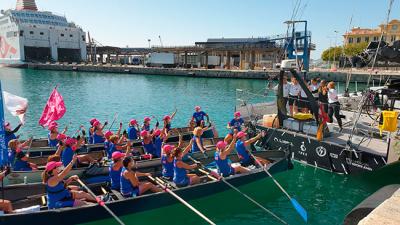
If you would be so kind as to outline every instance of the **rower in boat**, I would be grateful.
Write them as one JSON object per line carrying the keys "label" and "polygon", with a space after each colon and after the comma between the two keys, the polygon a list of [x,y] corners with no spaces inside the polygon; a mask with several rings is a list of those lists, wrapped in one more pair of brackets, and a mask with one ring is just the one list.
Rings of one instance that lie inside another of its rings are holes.
{"label": "rower in boat", "polygon": [[17,139],[19,138],[15,135],[22,126],[22,123],[21,123],[14,129],[12,129],[10,122],[6,122],[4,123],[5,135],[5,145],[8,146],[9,141],[14,140],[12,139]]}
{"label": "rower in boat", "polygon": [[105,141],[105,140],[103,131],[104,127],[109,123],[106,121],[103,126],[99,121],[95,121],[93,124],[94,129],[93,130],[93,144],[104,143]]}
{"label": "rower in boat", "polygon": [[77,176],[72,176],[64,182],[64,178],[68,175],[78,158],[75,154],[72,159],[68,165],[64,169],[62,168],[63,162],[47,162],[45,170],[42,174],[42,180],[46,187],[48,208],[50,209],[81,206],[88,203],[85,201],[92,202],[97,202],[95,198],[87,193],[82,191],[73,190],[69,190],[66,186],[74,180],[79,179]]}
{"label": "rower in boat", "polygon": [[188,153],[189,149],[190,148],[186,148],[184,151],[182,148],[178,147],[173,150],[174,164],[174,176],[173,180],[174,182],[178,187],[182,187],[199,183],[200,182],[200,178],[195,174],[188,174],[187,170],[189,170],[196,169],[198,165],[196,164],[189,165],[183,162],[182,160],[184,156]]}
{"label": "rower in boat", "polygon": [[[64,145],[56,150],[55,156],[56,155],[61,156],[61,160],[64,166],[68,166],[73,158],[74,152],[81,147],[81,146],[84,141],[81,137],[77,140],[69,137],[60,143]],[[81,164],[92,164],[95,160],[89,155],[84,154],[82,155],[78,155],[78,163]]]}
{"label": "rower in boat", "polygon": [[151,118],[149,117],[145,117],[144,120],[141,130],[143,131],[147,131],[150,132],[151,130],[151,124],[150,126]]}
{"label": "rower in boat", "polygon": [[[11,213],[13,212],[13,208],[11,202],[9,200],[1,199],[0,200],[0,211],[3,211],[5,213]],[[6,169],[1,172],[0,173],[0,181],[3,182],[2,180],[10,173],[9,167],[6,168]],[[3,189],[2,191],[4,191]]]}
{"label": "rower in boat", "polygon": [[207,119],[208,124],[209,122],[209,118],[208,114],[203,111],[202,111],[200,106],[196,106],[195,108],[195,112],[193,114],[191,119],[190,124],[195,123],[195,127],[205,127],[205,122],[204,117],[208,118]]}
{"label": "rower in boat", "polygon": [[138,120],[133,119],[131,121],[130,119],[129,125],[127,129],[127,132],[128,138],[130,141],[134,141],[138,139],[139,128],[137,121]]}
{"label": "rower in boat", "polygon": [[120,191],[121,175],[123,164],[122,162],[124,157],[125,157],[125,154],[118,151],[112,153],[112,162],[109,167],[109,173],[111,184],[111,189],[113,190]]}
{"label": "rower in boat", "polygon": [[121,172],[120,185],[120,191],[123,196],[127,198],[139,196],[148,191],[156,192],[160,192],[162,190],[150,182],[140,182],[138,178],[141,177],[146,176],[151,176],[151,174],[149,173],[143,173],[136,171],[136,167],[135,162],[131,156],[128,156],[123,159],[123,167]]}
{"label": "rower in boat", "polygon": [[163,141],[167,139],[163,139],[163,135],[161,134],[161,130],[157,129],[156,131],[155,129],[153,136],[154,150],[154,157],[160,158],[161,156],[161,152]]}
{"label": "rower in boat", "polygon": [[[58,143],[57,137],[59,133],[58,130],[58,125],[57,123],[53,121],[53,123],[52,121],[48,127],[49,132],[48,137],[48,146],[51,147],[57,147]],[[61,134],[65,134],[69,128],[66,126]]]}
{"label": "rower in boat", "polygon": [[[181,148],[183,144],[183,139],[181,135],[179,138],[179,142],[178,147],[174,147],[173,145],[168,145],[168,144],[163,146],[163,150],[161,158],[162,166],[162,176],[168,180],[173,180],[174,174],[174,158],[173,154],[172,154],[175,148]],[[184,149],[182,154],[185,155],[191,150],[191,148],[193,140],[191,140],[188,145]]]}
{"label": "rower in boat", "polygon": [[229,130],[228,134],[227,135],[224,140],[225,142],[230,143],[232,139],[232,135],[233,135],[236,129],[239,133],[242,129],[241,127],[244,123],[244,121],[241,117],[241,113],[239,112],[235,112],[234,114],[234,118],[228,123],[227,127]]}
{"label": "rower in boat", "polygon": [[202,136],[205,129],[208,129],[206,128],[196,127],[193,132],[192,144],[191,153],[199,152],[200,150],[204,155],[206,151],[203,145],[203,140]]}
{"label": "rower in boat", "polygon": [[230,155],[235,146],[236,141],[237,137],[237,134],[234,134],[231,142],[229,145],[224,141],[219,141],[216,146],[216,151],[214,154],[214,158],[217,166],[218,172],[218,174],[222,174],[222,176],[226,177],[239,173],[248,173],[250,170],[242,166],[233,166],[230,164],[228,156]]}
{"label": "rower in boat", "polygon": [[143,147],[145,151],[146,154],[151,154],[151,155],[155,154],[155,151],[153,141],[153,139],[154,131],[153,134],[149,134],[151,133],[145,130],[142,130],[140,134],[143,140]]}
{"label": "rower in boat", "polygon": [[110,137],[113,136],[113,132],[112,131],[108,131],[104,134],[105,140],[104,145],[104,149],[107,154],[107,156],[109,156],[112,154],[109,154],[110,145],[111,141],[110,143]]}
{"label": "rower in boat", "polygon": [[94,128],[93,124],[97,121],[99,121],[95,118],[92,118],[90,121],[89,136],[89,144],[93,144],[93,136]]}
{"label": "rower in boat", "polygon": [[124,150],[125,150],[129,151],[130,149],[131,144],[130,140],[128,140],[126,145],[120,145],[120,143],[122,143],[124,139],[124,136],[121,136],[121,138],[118,137],[118,135],[112,135],[110,138],[110,142],[109,149],[107,153],[109,159],[111,159],[114,152],[121,152]]}
{"label": "rower in boat", "polygon": [[15,162],[13,167],[13,171],[37,171],[37,165],[29,162],[29,156],[22,151],[18,151],[20,152],[17,152]]}
{"label": "rower in boat", "polygon": [[[260,132],[257,136],[247,140],[246,139],[247,134],[242,131],[237,133],[236,150],[240,160],[241,165],[245,167],[252,165],[256,165],[253,157],[251,156],[245,146],[249,146],[254,143],[261,138],[262,138],[263,134],[261,133]],[[259,157],[255,157],[257,161],[258,161],[264,166],[270,163],[268,160]]]}
{"label": "rower in boat", "polygon": [[14,165],[14,164],[16,153],[21,151],[24,149],[28,149],[32,141],[32,138],[29,139],[23,143],[20,143],[18,139],[14,139],[10,141],[9,140],[8,147],[9,147],[8,154],[8,166],[13,167]]}
{"label": "rower in boat", "polygon": [[172,128],[171,122],[174,118],[177,112],[177,108],[172,114],[173,115],[165,115],[163,118],[163,122],[164,124],[163,129],[162,131],[165,136],[167,136],[169,132]]}

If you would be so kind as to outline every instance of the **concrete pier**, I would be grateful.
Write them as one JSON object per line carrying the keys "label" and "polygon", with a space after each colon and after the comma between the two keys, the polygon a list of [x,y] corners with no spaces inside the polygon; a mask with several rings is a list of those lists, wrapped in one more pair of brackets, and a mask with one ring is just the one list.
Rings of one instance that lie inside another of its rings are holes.
{"label": "concrete pier", "polygon": [[358,225],[374,225],[379,224],[392,225],[396,225],[400,224],[400,189],[398,189],[391,197],[386,200],[376,208],[367,216],[358,223]]}
{"label": "concrete pier", "polygon": [[[161,68],[137,66],[118,65],[108,64],[99,64],[95,65],[89,64],[28,64],[28,68],[42,70],[69,71],[95,72],[98,73],[122,73],[152,75],[184,76],[195,77],[224,78],[258,79],[268,79],[270,78],[275,79],[279,73],[279,70],[240,70],[218,69],[195,69],[173,68]],[[317,77],[329,81],[346,82],[347,76],[347,71],[334,72],[313,70],[308,73],[308,78]],[[400,79],[400,71],[381,71],[377,74],[373,73],[373,80],[383,83],[388,77]],[[362,83],[366,82],[369,75],[369,73],[365,71],[352,71],[351,82],[357,82]],[[248,56],[254,58],[254,57],[249,54]],[[227,57],[228,63],[229,57]]]}

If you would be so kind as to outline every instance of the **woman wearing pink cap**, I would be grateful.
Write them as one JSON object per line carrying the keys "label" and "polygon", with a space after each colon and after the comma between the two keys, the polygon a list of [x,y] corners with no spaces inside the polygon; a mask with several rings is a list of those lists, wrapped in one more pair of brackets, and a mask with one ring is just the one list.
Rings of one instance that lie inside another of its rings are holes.
{"label": "woman wearing pink cap", "polygon": [[237,173],[246,173],[250,171],[250,170],[242,166],[233,166],[230,164],[228,156],[229,156],[234,148],[237,137],[235,133],[232,138],[232,140],[228,147],[227,143],[223,141],[219,141],[216,146],[216,151],[214,155],[214,158],[218,169],[218,173],[223,175],[225,177],[236,174]]}
{"label": "woman wearing pink cap", "polygon": [[[262,137],[264,135],[261,133],[256,136],[248,140],[246,140],[246,138],[247,134],[241,131],[237,135],[238,141],[237,139],[236,146],[236,150],[240,160],[241,164],[241,165],[246,167],[255,164],[254,158],[249,154],[249,151],[245,147],[249,146],[254,143]],[[263,165],[265,165],[269,163],[269,161],[265,159],[259,157],[255,157],[257,161],[258,161]]]}
{"label": "woman wearing pink cap", "polygon": [[[0,210],[4,212],[5,213],[11,213],[13,212],[13,208],[11,202],[9,200],[1,199],[0,199]],[[7,169],[1,172],[0,173],[0,181],[2,181],[7,175],[10,172],[9,169]]]}
{"label": "woman wearing pink cap", "polygon": [[113,190],[120,191],[120,181],[123,164],[122,162],[124,157],[125,157],[125,154],[118,151],[112,153],[112,162],[109,167],[109,173],[111,185],[111,189]]}
{"label": "woman wearing pink cap", "polygon": [[140,134],[143,140],[142,145],[143,143],[143,147],[147,155],[148,154],[154,155],[155,154],[155,150],[153,142],[154,131],[153,134],[149,134],[151,133],[145,130],[142,130]]}
{"label": "woman wearing pink cap", "polygon": [[199,183],[200,182],[200,178],[195,174],[188,174],[187,170],[191,170],[197,168],[197,164],[193,164],[191,165],[187,164],[182,161],[183,157],[187,154],[187,148],[185,152],[182,148],[176,148],[173,150],[174,164],[174,176],[173,180],[175,184],[179,187],[182,187]]}
{"label": "woman wearing pink cap", "polygon": [[[59,134],[58,129],[58,124],[54,121],[50,123],[48,127],[49,132],[48,137],[48,143],[49,147],[56,147],[58,144],[57,135]],[[65,134],[67,132],[68,128],[68,126],[66,126],[63,131],[62,134]]]}
{"label": "woman wearing pink cap", "polygon": [[128,138],[130,141],[134,141],[138,139],[138,133],[140,133],[139,126],[137,122],[137,120],[133,119],[131,121],[130,119],[129,125],[127,129],[127,132]]}
{"label": "woman wearing pink cap", "polygon": [[[80,148],[84,140],[81,138],[78,140],[68,137],[62,142],[63,146],[63,147],[58,149],[55,154],[61,157],[61,160],[64,166],[67,166],[72,160],[75,154],[75,151]],[[77,155],[78,161],[81,164],[90,164],[94,162],[95,160],[89,155],[85,154]]]}
{"label": "woman wearing pink cap", "polygon": [[150,126],[151,118],[149,117],[145,117],[144,120],[143,125],[141,129],[142,131],[146,131],[150,132],[151,128]]}
{"label": "woman wearing pink cap", "polygon": [[171,116],[169,115],[165,115],[163,119],[164,124],[163,128],[163,132],[165,136],[167,136],[172,127],[171,122],[175,116],[177,112],[177,108],[172,114]]}
{"label": "woman wearing pink cap", "polygon": [[[174,145],[164,145],[162,149],[162,153],[161,160],[163,169],[162,170],[162,176],[168,180],[172,180],[174,176],[174,158],[173,154],[172,154],[175,149],[176,148],[181,148],[183,143],[182,135],[181,137],[180,135],[180,140],[178,146],[179,147],[172,146]],[[187,145],[183,151],[182,155],[184,156],[190,151],[192,143],[192,139],[188,145]]]}
{"label": "woman wearing pink cap", "polygon": [[76,175],[72,176],[68,179],[64,181],[64,179],[68,174],[77,160],[77,156],[74,156],[69,164],[63,169],[62,166],[62,162],[56,162],[52,161],[47,163],[45,170],[42,174],[42,180],[45,185],[46,183],[47,199],[47,204],[49,209],[80,206],[87,203],[84,201],[96,202],[96,199],[87,193],[82,191],[70,190],[65,187],[74,180],[79,179]]}
{"label": "woman wearing pink cap", "polygon": [[232,135],[233,135],[236,129],[239,133],[242,129],[241,127],[244,123],[244,121],[241,117],[241,113],[239,112],[235,112],[234,114],[234,118],[228,123],[227,128],[229,129],[229,133],[227,135],[224,140],[225,142],[230,143],[232,139]]}
{"label": "woman wearing pink cap", "polygon": [[191,124],[195,122],[195,127],[203,127],[205,126],[205,122],[204,117],[208,118],[207,119],[208,124],[209,122],[209,118],[208,114],[203,111],[202,111],[200,106],[196,106],[195,109],[195,111],[192,116],[190,123]]}
{"label": "woman wearing pink cap", "polygon": [[151,176],[151,174],[149,173],[143,173],[136,171],[136,167],[135,162],[131,156],[130,156],[123,158],[123,165],[124,167],[121,172],[120,185],[120,191],[123,196],[127,198],[139,196],[148,191],[156,192],[160,192],[162,190],[150,182],[141,182],[139,181],[139,177],[147,176]]}
{"label": "woman wearing pink cap", "polygon": [[25,154],[23,151],[19,151],[16,155],[16,159],[13,167],[13,171],[37,171],[37,165],[29,162],[29,155]]}
{"label": "woman wearing pink cap", "polygon": [[94,122],[99,121],[95,118],[92,118],[89,122],[90,122],[89,135],[89,144],[93,144],[93,139],[94,125],[93,127]]}
{"label": "woman wearing pink cap", "polygon": [[8,145],[8,161],[7,165],[11,167],[15,166],[14,165],[16,153],[21,151],[24,149],[28,149],[33,139],[31,138],[29,139],[23,143],[20,143],[18,139],[14,139],[9,142]]}

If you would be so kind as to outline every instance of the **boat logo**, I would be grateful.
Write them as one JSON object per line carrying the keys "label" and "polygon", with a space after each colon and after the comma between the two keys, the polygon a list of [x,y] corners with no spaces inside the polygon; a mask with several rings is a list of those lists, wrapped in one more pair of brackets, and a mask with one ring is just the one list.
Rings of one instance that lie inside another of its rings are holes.
{"label": "boat logo", "polygon": [[324,146],[320,146],[316,148],[316,152],[319,157],[322,157],[326,156],[327,152],[326,148],[322,147]]}
{"label": "boat logo", "polygon": [[305,146],[305,142],[303,141],[300,147],[301,151],[305,152],[307,150]]}

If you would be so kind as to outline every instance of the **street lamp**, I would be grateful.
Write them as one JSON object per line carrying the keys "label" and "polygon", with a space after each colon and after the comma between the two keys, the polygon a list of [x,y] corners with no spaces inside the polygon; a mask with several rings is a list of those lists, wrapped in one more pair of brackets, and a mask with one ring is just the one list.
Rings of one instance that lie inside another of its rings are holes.
{"label": "street lamp", "polygon": [[337,42],[337,37],[338,31],[335,30],[334,33],[335,31],[335,41],[334,56],[333,60],[334,62],[334,67],[336,70],[336,56]]}
{"label": "street lamp", "polygon": [[149,49],[151,49],[151,39],[146,40],[148,41],[149,45]]}

